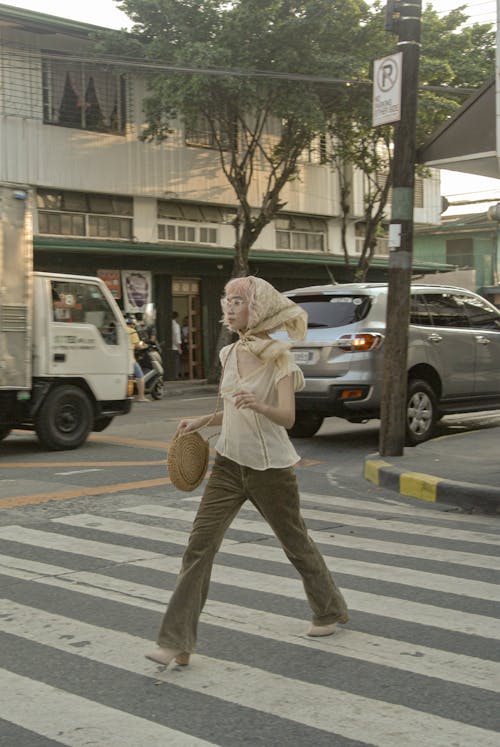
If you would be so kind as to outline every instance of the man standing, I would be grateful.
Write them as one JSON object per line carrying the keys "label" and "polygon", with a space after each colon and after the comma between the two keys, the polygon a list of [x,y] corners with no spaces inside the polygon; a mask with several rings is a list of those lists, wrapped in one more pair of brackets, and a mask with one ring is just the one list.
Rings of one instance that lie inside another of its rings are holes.
{"label": "man standing", "polygon": [[181,329],[177,320],[178,318],[178,311],[172,311],[172,340],[173,362],[174,369],[173,372],[173,377],[176,381],[179,377],[180,369],[180,358],[182,351],[182,344]]}

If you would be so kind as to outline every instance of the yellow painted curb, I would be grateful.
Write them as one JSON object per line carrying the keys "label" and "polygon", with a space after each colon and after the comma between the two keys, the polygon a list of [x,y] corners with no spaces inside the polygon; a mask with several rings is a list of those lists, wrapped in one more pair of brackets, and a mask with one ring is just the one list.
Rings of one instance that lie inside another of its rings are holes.
{"label": "yellow painted curb", "polygon": [[400,474],[400,493],[412,497],[432,502],[437,501],[437,489],[438,483],[442,481],[442,478],[435,477],[422,473],[410,472]]}
{"label": "yellow painted curb", "polygon": [[377,485],[381,484],[380,483],[379,470],[384,467],[390,467],[391,465],[383,460],[372,459],[374,460],[365,460],[364,478],[368,480]]}

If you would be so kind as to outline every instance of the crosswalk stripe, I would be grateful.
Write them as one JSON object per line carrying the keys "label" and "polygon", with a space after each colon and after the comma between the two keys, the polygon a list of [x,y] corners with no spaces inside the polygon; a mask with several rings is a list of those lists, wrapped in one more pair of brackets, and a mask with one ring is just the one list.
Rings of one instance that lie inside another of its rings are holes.
{"label": "crosswalk stripe", "polygon": [[[332,572],[340,573],[407,585],[418,588],[457,594],[478,599],[500,602],[500,586],[496,584],[404,568],[404,558],[398,558],[399,565],[385,565],[323,555]],[[87,528],[93,531],[104,532],[180,545],[184,547],[187,540],[186,534],[178,531],[102,517],[97,520],[95,515],[79,514],[53,519],[54,523],[77,527]],[[260,544],[258,546],[247,542],[243,544],[232,541],[223,541],[221,551],[228,554],[286,564],[290,563],[281,549]]]}
{"label": "crosswalk stripe", "polygon": [[[374,699],[325,686],[286,677],[279,674],[229,661],[197,656],[195,665],[179,674],[170,671],[154,676],[180,688],[269,714],[316,729],[342,735],[347,738],[387,747],[421,747],[423,733],[427,747],[440,747],[444,744],[473,744],[477,747],[497,747],[498,735],[491,731],[400,705]],[[9,613],[0,621],[1,629],[13,635],[102,664],[145,676],[152,670],[142,657],[146,642],[141,638],[128,634],[101,628],[59,615],[50,614],[27,606],[11,604],[2,608]],[[77,640],[85,641],[85,647],[74,647]],[[142,734],[142,741],[135,744],[148,743]],[[117,741],[105,743],[118,746]],[[36,624],[32,623],[36,611]]]}
{"label": "crosswalk stripe", "polygon": [[[147,719],[131,715],[121,710],[109,707],[3,669],[2,674],[2,696],[0,700],[0,718],[53,740],[55,744],[61,744],[70,747],[87,747],[91,744],[105,745],[109,747],[136,747],[140,745],[167,745],[171,747],[207,747],[214,744],[154,723]],[[31,608],[31,613],[40,619],[40,611]],[[13,605],[8,612],[15,615],[17,609]]]}
{"label": "crosswalk stripe", "polygon": [[[303,518],[330,522],[341,523],[353,526],[407,534],[423,534],[427,537],[431,537],[448,540],[464,542],[497,545],[497,536],[491,533],[427,525],[423,526],[413,523],[401,521],[392,518],[386,519],[374,518],[356,514],[349,514],[338,512],[333,504],[329,512],[301,507]],[[187,504],[192,503],[198,505],[199,499],[195,497],[188,497],[182,500]],[[255,507],[248,501],[244,509],[257,512]]]}
{"label": "crosswalk stripe", "polygon": [[[282,615],[257,609],[251,610],[241,606],[209,599],[204,610],[201,620],[205,624],[234,630],[283,643],[294,644],[343,656],[456,683],[500,693],[500,663],[389,638],[358,632],[348,627],[339,629],[333,638],[317,639],[312,640],[305,635],[306,626],[304,622]],[[67,568],[14,557],[0,556],[0,562],[4,572],[14,578],[21,578],[64,590],[163,613],[171,592],[125,580],[90,572],[77,572],[69,573]]]}
{"label": "crosswalk stripe", "polygon": [[[327,530],[309,530],[310,536],[318,543],[340,547],[422,559],[490,569],[491,570],[500,570],[500,558],[493,555],[488,555],[450,550],[446,548],[429,547],[386,540],[375,540],[338,533],[331,537],[326,532],[332,532],[331,520]],[[155,504],[147,504],[120,509],[121,512],[153,517],[180,520],[191,524],[194,517],[194,512]],[[269,526],[263,521],[254,521],[237,518],[231,523],[231,528],[261,535],[274,536]]]}
{"label": "crosswalk stripe", "polygon": [[472,516],[468,514],[457,513],[455,508],[450,506],[447,510],[431,510],[421,506],[411,506],[403,505],[395,500],[385,500],[381,503],[337,495],[327,495],[300,491],[301,502],[312,502],[332,508],[338,507],[361,510],[376,514],[402,515],[419,520],[426,520],[464,524],[468,527],[472,525],[482,526],[486,529],[492,529],[491,517],[479,514]]}
{"label": "crosswalk stripe", "polygon": [[[484,616],[406,600],[385,595],[358,591],[343,587],[351,609],[401,620],[489,638],[500,639],[500,629],[495,629],[491,618]],[[178,574],[180,563],[179,558],[166,557],[158,553],[88,540],[17,526],[0,528],[0,538],[75,554],[124,562],[123,557],[128,557],[126,562],[136,565],[174,574]],[[260,573],[214,564],[212,577],[213,581],[224,585],[234,586],[291,598],[303,598],[302,583],[296,578],[288,578],[267,573]]]}

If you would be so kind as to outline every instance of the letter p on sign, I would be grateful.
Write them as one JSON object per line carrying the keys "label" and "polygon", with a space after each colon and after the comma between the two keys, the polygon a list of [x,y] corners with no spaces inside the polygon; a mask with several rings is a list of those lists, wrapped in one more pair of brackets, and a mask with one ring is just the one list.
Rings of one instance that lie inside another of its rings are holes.
{"label": "letter p on sign", "polygon": [[374,127],[400,121],[401,114],[401,87],[403,54],[401,52],[375,61],[373,73],[373,98],[372,123]]}

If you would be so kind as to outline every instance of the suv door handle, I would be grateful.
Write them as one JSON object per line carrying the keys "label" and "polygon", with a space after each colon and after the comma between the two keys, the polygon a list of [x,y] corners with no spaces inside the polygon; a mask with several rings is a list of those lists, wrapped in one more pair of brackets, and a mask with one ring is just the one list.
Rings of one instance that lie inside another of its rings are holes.
{"label": "suv door handle", "polygon": [[431,333],[428,337],[427,339],[432,342],[440,342],[443,338],[439,334],[435,333]]}
{"label": "suv door handle", "polygon": [[476,341],[480,344],[486,345],[490,344],[491,340],[488,338],[481,335],[476,335]]}

